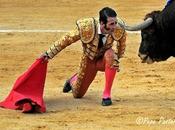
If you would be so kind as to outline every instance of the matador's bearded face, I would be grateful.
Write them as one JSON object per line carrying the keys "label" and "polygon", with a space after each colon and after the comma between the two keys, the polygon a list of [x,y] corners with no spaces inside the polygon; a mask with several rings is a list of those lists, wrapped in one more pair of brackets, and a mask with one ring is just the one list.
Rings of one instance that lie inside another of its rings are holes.
{"label": "matador's bearded face", "polygon": [[114,31],[116,27],[117,23],[116,20],[117,22],[116,17],[109,17],[107,18],[107,22],[105,25],[102,21],[101,25],[101,29],[102,33],[107,34],[112,34]]}

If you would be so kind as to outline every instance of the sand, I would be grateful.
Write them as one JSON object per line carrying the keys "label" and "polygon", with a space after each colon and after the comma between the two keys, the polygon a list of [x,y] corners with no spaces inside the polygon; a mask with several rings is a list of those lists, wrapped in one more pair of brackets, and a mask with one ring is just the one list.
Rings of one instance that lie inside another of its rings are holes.
{"label": "sand", "polygon": [[[140,42],[140,35],[138,31],[138,34],[134,34],[128,33],[126,52],[124,57],[121,61],[120,66],[121,71],[117,74],[113,85],[112,94],[113,105],[108,107],[101,106],[101,99],[104,86],[104,73],[99,72],[94,80],[85,96],[81,99],[74,99],[71,93],[66,94],[62,92],[64,81],[78,70],[79,61],[82,53],[81,43],[77,42],[64,50],[53,59],[49,61],[47,77],[45,87],[44,97],[47,108],[47,112],[42,114],[24,114],[19,111],[0,108],[0,118],[1,116],[0,127],[1,130],[170,130],[175,128],[175,88],[175,76],[174,78],[175,67],[174,58],[170,58],[164,62],[155,63],[150,65],[142,63],[137,55]],[[145,15],[153,10],[158,10],[164,7],[165,1],[161,1],[147,0],[148,1],[138,0],[133,1],[131,0],[120,1],[110,0],[100,0],[96,1],[90,0],[79,0],[75,1],[65,0],[30,0],[29,2],[22,0],[0,0],[0,30],[7,29],[17,29],[21,30],[28,29],[54,29],[71,30],[75,25],[75,20],[79,18],[92,16],[97,17],[100,9],[105,6],[109,6],[116,9],[119,17],[126,21],[129,25],[142,21]],[[27,69],[40,54],[49,48],[52,43],[65,33],[47,33],[41,32],[31,33],[8,32],[6,33],[0,33],[0,100],[3,100],[8,94],[16,78]]]}

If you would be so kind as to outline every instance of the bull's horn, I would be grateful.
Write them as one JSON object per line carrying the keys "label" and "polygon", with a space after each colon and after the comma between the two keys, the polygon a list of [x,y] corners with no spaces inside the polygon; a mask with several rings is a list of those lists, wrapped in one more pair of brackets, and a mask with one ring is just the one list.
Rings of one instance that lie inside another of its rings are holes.
{"label": "bull's horn", "polygon": [[132,26],[125,25],[123,22],[119,21],[118,22],[119,25],[122,26],[125,30],[130,31],[138,31],[144,29],[150,25],[151,25],[151,24],[153,21],[153,19],[149,17],[150,18],[148,18],[143,22],[139,24]]}

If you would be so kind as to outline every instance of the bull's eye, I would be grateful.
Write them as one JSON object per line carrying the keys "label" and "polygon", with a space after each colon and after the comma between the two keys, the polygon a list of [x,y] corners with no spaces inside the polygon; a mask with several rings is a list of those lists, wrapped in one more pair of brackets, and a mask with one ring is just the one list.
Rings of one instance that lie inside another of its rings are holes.
{"label": "bull's eye", "polygon": [[146,39],[147,35],[148,34],[144,34],[142,35],[143,39]]}

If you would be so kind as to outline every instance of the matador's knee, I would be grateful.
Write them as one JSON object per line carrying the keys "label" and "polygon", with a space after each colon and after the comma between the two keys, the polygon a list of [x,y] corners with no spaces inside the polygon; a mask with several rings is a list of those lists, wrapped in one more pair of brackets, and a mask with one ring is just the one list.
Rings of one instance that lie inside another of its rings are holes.
{"label": "matador's knee", "polygon": [[81,98],[85,95],[84,94],[73,92],[73,97],[76,98]]}
{"label": "matador's knee", "polygon": [[108,49],[105,53],[104,56],[105,62],[105,66],[110,67],[113,65],[114,61],[114,56],[115,54],[113,50],[112,49]]}
{"label": "matador's knee", "polygon": [[82,84],[82,80],[80,81],[81,80],[77,80],[75,84],[73,85],[72,89],[73,97],[76,98],[82,98],[85,94],[89,86],[89,81],[88,80],[83,82]]}

